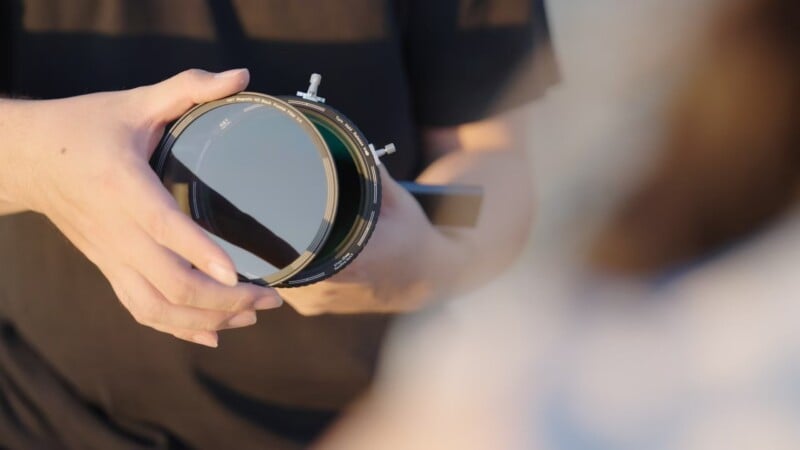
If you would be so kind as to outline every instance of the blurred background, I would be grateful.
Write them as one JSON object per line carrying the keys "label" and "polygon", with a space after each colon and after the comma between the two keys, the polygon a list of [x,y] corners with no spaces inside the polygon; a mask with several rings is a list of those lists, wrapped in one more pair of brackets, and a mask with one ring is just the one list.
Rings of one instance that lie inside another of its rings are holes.
{"label": "blurred background", "polygon": [[537,215],[526,253],[507,275],[483,289],[408,319],[395,327],[377,387],[321,445],[332,448],[721,449],[800,449],[800,348],[796,320],[799,307],[800,216],[795,208],[798,99],[797,39],[800,10],[793,1],[657,0],[550,0],[548,6],[562,80],[546,97],[516,113],[528,136]]}

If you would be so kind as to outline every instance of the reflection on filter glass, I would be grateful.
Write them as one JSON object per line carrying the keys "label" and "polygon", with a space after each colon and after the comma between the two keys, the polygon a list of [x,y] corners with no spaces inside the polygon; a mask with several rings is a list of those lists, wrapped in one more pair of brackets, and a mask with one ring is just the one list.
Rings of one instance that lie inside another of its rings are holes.
{"label": "reflection on filter glass", "polygon": [[202,115],[185,129],[171,149],[175,159],[167,175],[172,181],[187,183],[190,205],[200,217],[201,224],[233,259],[239,272],[250,278],[260,278],[273,274],[297,259],[314,241],[324,220],[328,197],[327,179],[317,146],[305,130],[282,112],[258,105],[243,103],[220,106]]}

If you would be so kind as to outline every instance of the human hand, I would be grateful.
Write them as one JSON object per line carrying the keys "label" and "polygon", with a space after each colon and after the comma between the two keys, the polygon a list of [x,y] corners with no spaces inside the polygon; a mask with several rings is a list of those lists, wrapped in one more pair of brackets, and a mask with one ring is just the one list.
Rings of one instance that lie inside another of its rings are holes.
{"label": "human hand", "polygon": [[0,200],[44,214],[102,271],[122,303],[139,323],[182,339],[213,347],[218,343],[217,330],[252,325],[256,320],[255,310],[278,307],[282,302],[274,291],[248,284],[238,285],[233,262],[209,237],[180,210],[147,162],[163,134],[166,125],[196,104],[228,96],[244,89],[249,82],[249,73],[242,69],[215,74],[197,70],[186,71],[158,84],[125,91],[100,93],[50,101],[6,101],[0,103],[0,133],[6,145],[0,149]]}
{"label": "human hand", "polygon": [[381,165],[382,189],[382,203],[380,217],[373,235],[360,255],[343,270],[329,279],[305,287],[277,289],[285,301],[303,315],[401,312],[419,308],[431,299],[438,297],[453,275],[448,269],[460,261],[461,250],[456,243],[432,226],[416,200],[389,175]]}

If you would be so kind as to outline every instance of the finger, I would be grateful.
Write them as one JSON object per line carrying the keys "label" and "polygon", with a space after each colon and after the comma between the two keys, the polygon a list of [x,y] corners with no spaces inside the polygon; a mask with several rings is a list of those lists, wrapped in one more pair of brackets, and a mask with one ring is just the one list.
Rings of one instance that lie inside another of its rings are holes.
{"label": "finger", "polygon": [[390,174],[383,164],[379,166],[379,171],[381,179],[382,200],[382,204],[386,207],[390,209],[404,199],[411,196]]}
{"label": "finger", "polygon": [[257,319],[254,311],[250,310],[235,313],[207,310],[169,303],[144,277],[127,267],[117,269],[109,278],[120,300],[133,316],[138,323],[154,328],[164,328],[197,331],[216,331],[224,329],[245,327],[255,324]]}
{"label": "finger", "polygon": [[[218,337],[216,332],[210,331],[197,331],[181,329],[171,329],[156,325],[153,328],[172,335],[180,339],[210,347],[215,348],[218,346]],[[99,257],[96,252],[87,250],[93,246],[83,239],[80,234],[67,223],[63,222],[58,227],[73,244],[86,254],[90,260],[100,267]],[[121,299],[121,291],[116,287],[116,283],[111,282],[112,288],[117,296]],[[101,271],[106,275],[106,273],[101,267]]]}
{"label": "finger", "polygon": [[203,345],[207,347],[214,348],[218,348],[218,333],[211,331],[198,331],[165,327],[156,325],[152,327],[158,331],[171,335],[179,339],[193,343]]}
{"label": "finger", "polygon": [[249,71],[245,69],[235,69],[220,73],[213,73],[197,69],[190,69],[159,83],[146,87],[143,98],[146,103],[146,110],[163,123],[176,119],[194,105],[222,98],[239,92],[245,88],[249,82]]}
{"label": "finger", "polygon": [[274,290],[257,286],[249,283],[242,283],[234,287],[223,286],[191,267],[174,253],[151,240],[143,232],[140,237],[129,237],[130,246],[136,247],[133,264],[148,281],[169,301],[174,304],[221,311],[236,312],[248,309],[271,309],[281,305],[282,301]]}
{"label": "finger", "polygon": [[238,278],[233,261],[191,218],[181,211],[173,197],[169,194],[152,171],[141,171],[143,182],[136,182],[127,194],[129,200],[126,205],[128,212],[146,233],[159,244],[169,249],[220,283],[229,286],[237,286]]}

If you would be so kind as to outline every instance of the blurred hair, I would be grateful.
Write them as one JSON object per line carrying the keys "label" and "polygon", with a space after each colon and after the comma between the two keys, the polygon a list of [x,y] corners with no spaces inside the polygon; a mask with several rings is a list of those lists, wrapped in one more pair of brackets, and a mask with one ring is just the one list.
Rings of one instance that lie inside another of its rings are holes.
{"label": "blurred hair", "polygon": [[659,161],[641,186],[624,204],[595,243],[591,258],[594,265],[602,269],[625,273],[642,274],[666,269],[711,253],[762,228],[794,203],[800,178],[800,0],[743,0],[727,3],[712,24],[684,83],[680,85],[669,110],[667,134]]}

